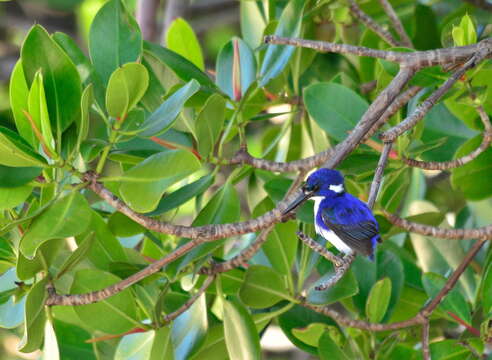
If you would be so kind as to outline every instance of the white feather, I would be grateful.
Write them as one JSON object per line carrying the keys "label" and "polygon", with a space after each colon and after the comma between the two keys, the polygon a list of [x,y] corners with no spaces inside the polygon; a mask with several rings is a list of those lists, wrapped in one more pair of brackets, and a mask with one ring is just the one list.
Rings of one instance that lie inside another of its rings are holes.
{"label": "white feather", "polygon": [[[332,230],[327,230],[317,224],[316,218],[319,208],[321,202],[326,197],[320,196],[315,196],[310,199],[315,200],[314,209],[314,217],[315,231],[336,247],[340,251],[346,254],[350,254],[354,251],[344,243]],[[343,185],[341,185],[343,189]]]}
{"label": "white feather", "polygon": [[340,193],[344,191],[344,187],[343,184],[340,184],[336,185],[331,185],[329,186],[329,190],[333,191],[337,193]]}

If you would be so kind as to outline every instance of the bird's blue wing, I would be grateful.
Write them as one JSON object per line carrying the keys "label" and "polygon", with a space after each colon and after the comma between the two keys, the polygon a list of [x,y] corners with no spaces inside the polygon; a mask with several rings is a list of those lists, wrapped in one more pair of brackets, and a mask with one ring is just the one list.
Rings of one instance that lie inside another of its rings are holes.
{"label": "bird's blue wing", "polygon": [[333,231],[337,236],[351,248],[357,252],[368,256],[372,256],[376,242],[380,241],[378,225],[371,212],[364,203],[355,198],[351,198],[333,207],[326,207],[321,212],[321,217],[326,227]]}

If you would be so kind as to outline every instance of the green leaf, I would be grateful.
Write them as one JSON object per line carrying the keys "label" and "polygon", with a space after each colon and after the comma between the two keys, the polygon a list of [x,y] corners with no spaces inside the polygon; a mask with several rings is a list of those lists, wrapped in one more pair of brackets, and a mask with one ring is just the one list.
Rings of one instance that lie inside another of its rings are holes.
{"label": "green leaf", "polygon": [[142,64],[136,63],[127,63],[113,72],[109,80],[106,92],[106,107],[109,115],[119,119],[121,121],[123,121],[126,115],[133,109],[143,96],[148,88],[149,80],[149,76],[147,70]]}
{"label": "green leaf", "polygon": [[[92,337],[90,334],[78,325],[77,326],[63,321],[55,320],[54,325],[55,333],[58,340],[60,359],[73,359],[96,360],[95,354],[93,350],[93,344],[84,342]],[[57,318],[56,314],[54,318]]]}
{"label": "green leaf", "polygon": [[[261,68],[260,73],[261,78],[260,83],[261,87],[265,86],[269,81],[281,73],[287,64],[295,49],[294,46],[274,45],[269,45],[266,52]],[[304,0],[290,0],[281,15],[275,33],[276,36],[285,37],[299,37],[303,18]]]}
{"label": "green leaf", "polygon": [[[24,321],[24,310],[26,297],[24,297],[15,301],[13,296],[7,295],[10,297],[5,301],[0,304],[0,328],[11,329],[17,327]],[[8,292],[14,292],[17,286],[14,282],[19,280],[16,276],[16,268],[11,268],[0,275],[0,293],[4,294]]]}
{"label": "green leaf", "polygon": [[253,52],[245,42],[239,38],[235,37],[225,44],[222,48],[217,58],[216,68],[217,74],[216,82],[220,89],[232,99],[239,101],[246,92],[250,86],[256,79],[256,61]]}
{"label": "green leaf", "polygon": [[165,190],[174,183],[183,179],[194,172],[200,169],[201,165],[195,156],[188,151],[182,150],[172,150],[152,155],[142,162],[133,167],[117,178],[106,178],[106,180],[117,181],[121,182],[119,189],[121,195],[126,204],[136,211],[145,213],[154,210],[157,206]]}
{"label": "green leaf", "polygon": [[47,164],[44,158],[33,151],[29,144],[16,133],[4,127],[0,126],[0,152],[2,155],[0,158],[0,164],[13,167],[46,167]]}
{"label": "green leaf", "polygon": [[21,280],[28,280],[33,278],[41,271],[45,270],[50,267],[62,246],[64,239],[55,239],[46,242],[41,245],[38,250],[35,257],[33,259],[29,259],[19,253],[17,257],[16,269],[17,277]]}
{"label": "green leaf", "polygon": [[23,111],[28,111],[28,99],[29,89],[24,74],[24,72],[21,60],[18,60],[12,71],[9,88],[10,104],[18,132],[31,146],[35,146],[37,143],[37,139],[31,126]]}
{"label": "green leaf", "polygon": [[86,236],[78,246],[76,250],[71,253],[69,257],[65,260],[59,269],[56,275],[56,278],[60,278],[62,276],[67,272],[72,269],[85,258],[87,254],[95,240],[94,232],[93,231]]}
{"label": "green leaf", "polygon": [[85,198],[79,192],[75,191],[63,197],[54,202],[48,209],[39,216],[35,218],[28,229],[25,233],[20,243],[20,251],[28,258],[33,258],[39,246],[50,239],[67,237],[77,235],[83,232],[89,225],[91,218],[91,210]]}
{"label": "green leaf", "polygon": [[204,176],[193,182],[184,186],[168,195],[164,195],[161,199],[156,209],[150,213],[145,214],[148,216],[160,215],[166,212],[176,208],[185,203],[189,200],[195,197],[200,195],[208,189],[210,188],[214,181],[214,177],[210,174],[205,176]]}
{"label": "green leaf", "polygon": [[223,300],[224,328],[225,339],[228,352],[230,358],[240,360],[261,359],[260,339],[255,325],[250,315],[245,307],[239,303]]}
{"label": "green leaf", "polygon": [[[492,183],[488,180],[492,175],[492,149],[490,146],[474,160],[462,166],[451,170],[451,181],[453,188],[460,190],[469,200],[479,200],[487,198],[492,195]],[[464,143],[457,151],[454,158],[458,158],[468,154],[476,149],[482,141],[482,135],[478,135]]]}
{"label": "green leaf", "polygon": [[[42,74],[39,70],[35,75],[29,92],[28,101],[28,111],[32,118],[37,130],[41,133],[43,141],[42,143],[48,148],[51,153],[54,153],[55,142],[53,136],[47,106]],[[37,140],[36,145],[39,144]]]}
{"label": "green leaf", "polygon": [[470,350],[464,346],[460,344],[460,342],[456,340],[442,340],[444,341],[432,342],[430,346],[431,359],[459,360],[469,359],[471,354]]}
{"label": "green leaf", "polygon": [[462,46],[471,45],[477,42],[477,36],[474,24],[470,16],[467,14],[462,17],[459,27],[453,26],[452,32],[452,36],[454,41],[455,46]]}
{"label": "green leaf", "polygon": [[271,306],[284,299],[291,299],[285,287],[283,278],[277,272],[270,268],[262,265],[253,265],[248,268],[245,279],[239,293],[241,300],[248,306],[254,308],[266,308]]}
{"label": "green leaf", "polygon": [[104,84],[107,84],[112,73],[119,67],[126,63],[137,61],[141,55],[142,49],[142,39],[140,30],[134,18],[125,10],[121,0],[111,0],[106,2],[96,15],[91,26],[89,36],[89,45],[90,55],[95,68],[102,80]]}
{"label": "green leaf", "polygon": [[44,87],[46,95],[46,100],[52,128],[61,133],[69,127],[80,115],[81,83],[79,75],[75,66],[67,55],[49,35],[45,29],[39,25],[34,25],[28,34],[21,50],[21,58],[25,76],[28,84],[32,84],[36,74],[40,69],[43,76]]}
{"label": "green leaf", "polygon": [[352,90],[340,84],[322,82],[311,85],[304,90],[303,98],[309,114],[323,130],[325,130],[329,136],[337,141],[341,141],[347,137],[349,131],[353,129],[368,108],[367,102]]}
{"label": "green leaf", "polygon": [[482,293],[483,298],[482,302],[485,315],[492,312],[492,262],[490,262],[488,266],[484,272],[484,275],[482,279]]}
{"label": "green leaf", "polygon": [[[136,308],[134,298],[130,289],[126,289],[108,298],[92,304],[77,306],[74,309],[80,319],[88,328],[104,332],[110,334],[119,334],[130,330],[138,325],[136,319]],[[86,293],[102,289],[120,281],[121,279],[110,273],[94,269],[86,269],[76,271],[70,292],[72,294],[79,294]]]}
{"label": "green leaf", "polygon": [[240,1],[240,23],[242,36],[251,49],[255,49],[262,44],[263,35],[266,25],[265,19],[260,9],[260,5],[253,1]]}
{"label": "green leaf", "polygon": [[271,232],[268,237],[262,248],[273,268],[279,273],[286,276],[291,276],[292,270],[292,266],[294,262],[297,250],[298,242],[296,234],[297,226],[295,222],[291,221],[290,222],[277,224]]}
{"label": "green leaf", "polygon": [[[391,315],[394,308],[400,299],[400,297],[405,281],[409,280],[405,278],[404,267],[402,263],[403,257],[392,251],[387,250],[383,251],[377,251],[377,277],[379,280],[387,277],[391,280],[391,288],[388,307],[385,315],[382,321],[386,322]],[[416,272],[416,268],[412,267],[411,271]]]}
{"label": "green leaf", "polygon": [[177,53],[156,44],[144,41],[145,56],[151,56],[155,58],[160,62],[171,69],[175,73],[177,77],[186,82],[188,82],[194,79],[201,85],[215,90],[216,86],[212,80],[202,71],[191,62]]}
{"label": "green leaf", "polygon": [[333,303],[345,298],[350,297],[358,293],[359,289],[356,279],[352,271],[350,269],[335,285],[323,291],[319,291],[315,289],[316,286],[325,282],[333,276],[335,272],[331,271],[325,274],[310,287],[308,294],[308,301],[313,304],[322,305]]}
{"label": "green leaf", "polygon": [[32,192],[33,188],[28,185],[12,188],[0,188],[0,210],[4,210],[13,208],[18,205],[24,202],[29,196]]}
{"label": "green leaf", "polygon": [[[470,307],[456,287],[450,293],[445,296],[439,306],[443,311],[452,313],[467,323],[471,325],[471,320]],[[446,282],[446,279],[442,276],[431,272],[423,274],[422,282],[426,292],[430,298],[434,298],[442,288]]]}
{"label": "green leaf", "polygon": [[147,331],[142,333],[137,333],[131,334],[124,336],[118,344],[114,357],[115,360],[148,360],[150,356],[153,344],[155,337],[155,331]]}
{"label": "green leaf", "polygon": [[166,326],[160,328],[155,331],[154,339],[149,360],[175,360],[173,345],[171,341],[171,331],[170,327]]}
{"label": "green leaf", "polygon": [[196,136],[198,143],[198,152],[204,157],[208,157],[213,150],[223,126],[225,118],[225,111],[226,101],[220,94],[214,94],[209,97],[197,117],[195,125],[196,131]]}
{"label": "green leaf", "polygon": [[46,315],[44,305],[48,295],[46,289],[48,278],[45,277],[34,285],[28,293],[25,306],[24,336],[18,346],[19,351],[26,353],[32,352],[41,348],[44,337],[44,328],[46,320]]}
{"label": "green leaf", "polygon": [[292,334],[305,343],[309,345],[314,347],[318,346],[319,341],[321,337],[325,331],[329,332],[333,332],[340,337],[340,333],[337,327],[323,323],[310,323],[307,327],[299,328],[292,328]]}
{"label": "green leaf", "polygon": [[173,321],[171,334],[172,340],[175,350],[175,359],[189,359],[194,353],[200,349],[206,338],[208,330],[207,307],[205,295],[203,293],[190,308]]}
{"label": "green leaf", "polygon": [[38,167],[8,167],[0,164],[0,188],[14,188],[19,187],[28,183],[35,178],[41,174],[42,169]]}
{"label": "green leaf", "polygon": [[142,131],[139,135],[147,137],[158,135],[163,133],[173,125],[187,100],[199,90],[200,86],[198,82],[193,79],[171,95],[160,105],[158,109],[149,116],[142,125]]}
{"label": "green leaf", "polygon": [[204,70],[204,62],[202,52],[197,38],[191,26],[182,18],[176,18],[170,25],[166,33],[166,47],[187,59],[195,65],[201,70]]}
{"label": "green leaf", "polygon": [[93,85],[94,92],[97,103],[100,108],[104,109],[105,88],[99,75],[92,64],[73,39],[69,36],[60,32],[55,32],[52,36],[53,40],[65,51],[75,65],[79,73],[82,83],[85,88],[91,84]]}
{"label": "green leaf", "polygon": [[391,280],[386,277],[375,283],[370,292],[367,300],[366,307],[366,315],[370,322],[376,323],[380,322],[383,318],[388,308],[389,303],[391,295]]}
{"label": "green leaf", "polygon": [[78,152],[83,141],[87,138],[89,130],[90,114],[90,108],[94,100],[94,93],[92,84],[89,84],[84,90],[82,94],[81,101],[81,115],[77,122],[76,121],[77,127],[77,144],[75,150]]}
{"label": "green leaf", "polygon": [[125,215],[119,212],[114,212],[109,218],[108,225],[114,235],[121,237],[128,237],[143,233],[147,230],[143,226],[135,222],[131,219]]}
{"label": "green leaf", "polygon": [[321,336],[319,340],[318,349],[318,353],[321,360],[346,360],[350,359],[347,356],[333,340],[328,332],[324,332]]}

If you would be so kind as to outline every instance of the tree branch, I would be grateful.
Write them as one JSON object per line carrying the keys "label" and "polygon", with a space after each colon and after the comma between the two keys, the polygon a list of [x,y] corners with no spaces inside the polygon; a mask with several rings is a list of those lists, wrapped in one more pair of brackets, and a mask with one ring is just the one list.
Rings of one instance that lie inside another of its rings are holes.
{"label": "tree branch", "polygon": [[431,358],[430,354],[429,339],[430,321],[427,319],[423,322],[422,327],[422,346],[423,360],[430,360]]}
{"label": "tree branch", "polygon": [[484,125],[484,132],[482,141],[478,148],[466,155],[457,159],[449,161],[443,162],[429,162],[414,160],[416,159],[402,158],[402,159],[407,165],[424,169],[429,170],[445,170],[459,167],[474,160],[475,159],[486,150],[487,150],[492,142],[492,127],[488,116],[482,106],[478,106],[477,110]]}
{"label": "tree branch", "polygon": [[369,208],[373,209],[378,194],[385,167],[387,163],[388,157],[392,147],[392,142],[384,143],[384,147],[379,160],[371,186],[367,204],[368,204]]}
{"label": "tree branch", "polygon": [[384,212],[385,217],[394,225],[404,229],[408,231],[427,236],[446,239],[456,239],[458,240],[479,238],[484,239],[492,239],[492,224],[483,227],[471,229],[448,229],[427,225],[417,223],[408,221],[388,212]]}
{"label": "tree branch", "polygon": [[151,41],[155,41],[157,34],[157,9],[158,11],[160,0],[139,0],[137,3],[136,13],[135,16],[140,28],[142,33],[142,37],[146,40]]}
{"label": "tree branch", "polygon": [[413,48],[412,42],[404,28],[402,24],[393,7],[388,0],[379,0],[380,3],[401,40],[401,44],[409,48]]}

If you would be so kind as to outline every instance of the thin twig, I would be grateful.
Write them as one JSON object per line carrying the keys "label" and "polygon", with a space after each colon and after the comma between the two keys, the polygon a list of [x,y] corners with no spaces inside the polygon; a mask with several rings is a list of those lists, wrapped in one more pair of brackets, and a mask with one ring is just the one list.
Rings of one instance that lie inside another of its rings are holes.
{"label": "thin twig", "polygon": [[356,254],[352,253],[347,255],[343,258],[342,266],[335,267],[335,274],[326,281],[316,286],[315,289],[317,291],[323,291],[335,285],[344,275],[348,270],[355,259],[355,255]]}
{"label": "thin twig", "polygon": [[333,263],[335,267],[341,267],[344,263],[343,259],[337,256],[332,253],[325,247],[314,240],[302,232],[297,232],[297,237],[303,242],[310,248],[314,251],[322,256],[329,261]]}
{"label": "thin twig", "polygon": [[175,311],[168,314],[163,317],[163,322],[166,323],[170,322],[176,318],[190,308],[207,289],[211,285],[215,279],[214,275],[207,277],[203,284],[197,292],[189,299]]}
{"label": "thin twig", "polygon": [[392,24],[399,36],[402,44],[407,47],[413,48],[412,42],[404,28],[402,24],[393,7],[388,0],[379,0],[380,3]]}
{"label": "thin twig", "polygon": [[423,360],[430,360],[431,358],[430,354],[429,339],[430,321],[427,319],[423,322],[422,327],[422,348]]}
{"label": "thin twig", "polygon": [[384,147],[379,160],[375,173],[371,186],[368,200],[367,205],[368,203],[369,208],[373,208],[377,197],[385,168],[387,163],[388,157],[392,147],[392,142],[384,143]]}
{"label": "thin twig", "polygon": [[394,47],[401,45],[393,36],[389,31],[385,29],[381,26],[361,9],[358,5],[355,0],[349,0],[350,8],[351,13],[361,22],[366,25],[366,26],[377,34],[390,45]]}
{"label": "thin twig", "polygon": [[424,169],[429,170],[445,170],[459,167],[474,160],[475,159],[486,150],[487,150],[492,142],[492,127],[488,116],[482,106],[478,106],[477,110],[484,125],[484,132],[482,141],[480,145],[475,150],[468,154],[464,156],[450,161],[440,162],[429,162],[406,158],[401,158],[407,165]]}
{"label": "thin twig", "polygon": [[383,212],[386,218],[394,225],[402,228],[410,232],[433,237],[445,239],[454,239],[458,240],[478,238],[492,239],[492,224],[478,228],[468,229],[449,229],[417,223],[406,220],[387,212]]}
{"label": "thin twig", "polygon": [[160,0],[138,0],[136,10],[135,16],[141,30],[142,36],[145,40],[152,41],[156,40],[157,30],[157,12],[159,5]]}

